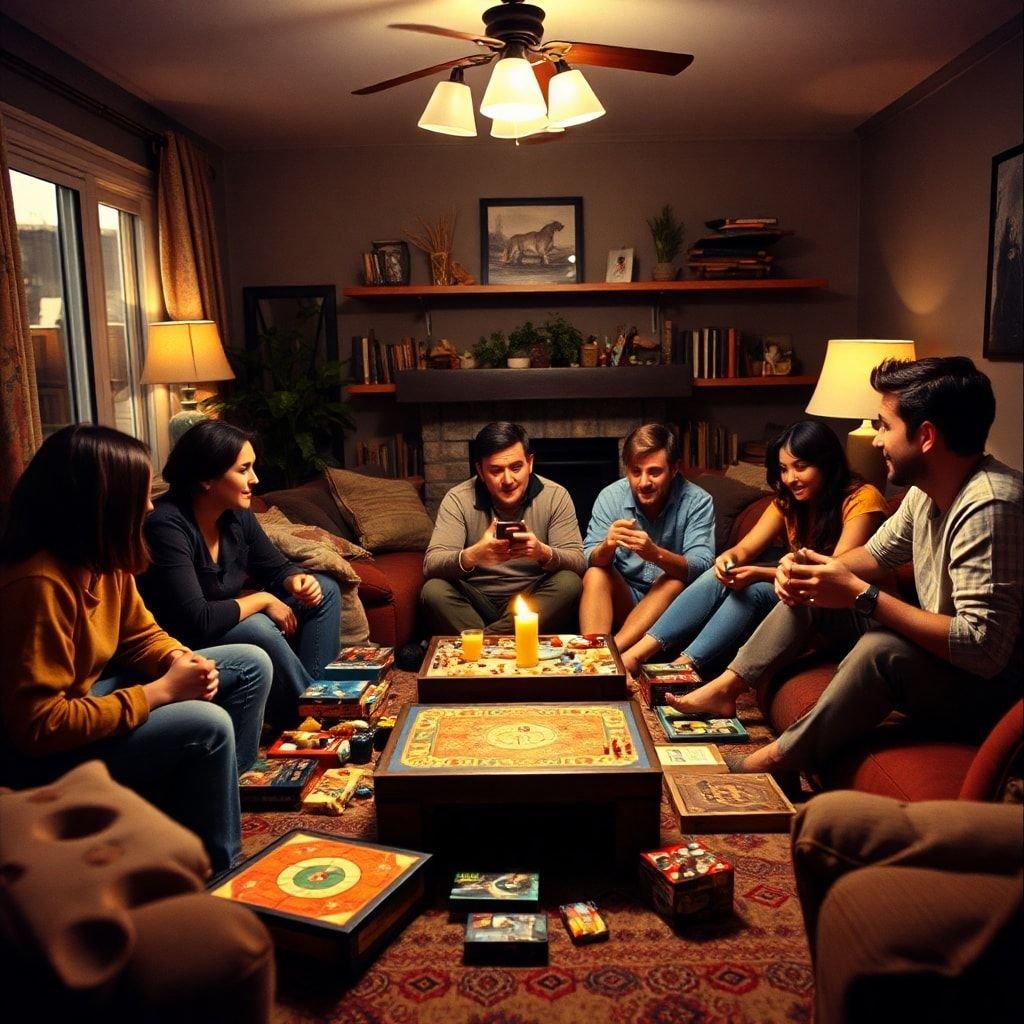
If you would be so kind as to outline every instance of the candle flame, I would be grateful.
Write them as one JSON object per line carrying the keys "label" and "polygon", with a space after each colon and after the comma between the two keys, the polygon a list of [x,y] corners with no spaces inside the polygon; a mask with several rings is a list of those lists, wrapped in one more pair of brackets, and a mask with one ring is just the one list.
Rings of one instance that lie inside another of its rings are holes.
{"label": "candle flame", "polygon": [[528,604],[527,604],[522,595],[518,595],[514,604],[514,611],[515,615],[521,615],[530,613],[532,610]]}

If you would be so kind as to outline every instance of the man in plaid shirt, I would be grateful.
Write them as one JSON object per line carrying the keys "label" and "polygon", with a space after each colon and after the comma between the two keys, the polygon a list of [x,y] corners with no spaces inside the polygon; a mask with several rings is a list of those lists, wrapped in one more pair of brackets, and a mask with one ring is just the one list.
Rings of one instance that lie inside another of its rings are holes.
{"label": "man in plaid shirt", "polygon": [[[948,732],[951,726],[965,739],[984,733],[1020,694],[1022,659],[1022,585],[1024,581],[1024,519],[1022,475],[983,452],[996,409],[990,382],[965,356],[903,361],[887,360],[872,371],[871,384],[881,394],[877,438],[892,484],[910,487],[899,509],[865,545],[834,559],[806,549],[786,556],[779,564],[775,586],[781,601],[742,648],[724,674],[673,704],[681,709],[732,715],[742,689],[788,664],[805,651],[810,637],[817,633],[849,651],[815,706],[772,743],[746,758],[743,771],[816,770],[895,711]],[[876,587],[893,569],[912,561],[919,607]]]}

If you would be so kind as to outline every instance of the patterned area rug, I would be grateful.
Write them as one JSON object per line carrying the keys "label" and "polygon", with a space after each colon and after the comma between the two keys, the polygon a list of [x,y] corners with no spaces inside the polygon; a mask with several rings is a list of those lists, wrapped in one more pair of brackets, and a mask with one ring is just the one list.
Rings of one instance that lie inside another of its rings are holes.
{"label": "patterned area rug", "polygon": [[[557,900],[544,900],[550,929],[549,966],[526,968],[466,967],[462,965],[463,924],[449,922],[447,909],[430,908],[414,920],[350,988],[312,995],[293,979],[282,977],[274,1021],[278,1024],[537,1024],[578,1022],[620,1024],[766,1024],[777,1021],[810,1022],[812,1014],[813,976],[791,869],[788,836],[730,834],[702,837],[705,846],[735,866],[734,916],[676,933],[636,896],[631,879],[610,880],[592,894],[609,923],[611,940],[594,946],[573,946],[557,915]],[[376,838],[373,799],[355,802],[338,818],[282,813],[248,813],[243,816],[243,848],[248,857],[290,829],[303,827],[364,839]],[[740,713],[751,735],[751,746],[721,748],[727,760],[739,758],[770,735],[754,703],[742,703]],[[395,710],[415,697],[415,675],[394,673]],[[678,820],[664,797],[661,822],[663,843],[679,842]],[[657,721],[646,715],[652,738],[662,739]]]}

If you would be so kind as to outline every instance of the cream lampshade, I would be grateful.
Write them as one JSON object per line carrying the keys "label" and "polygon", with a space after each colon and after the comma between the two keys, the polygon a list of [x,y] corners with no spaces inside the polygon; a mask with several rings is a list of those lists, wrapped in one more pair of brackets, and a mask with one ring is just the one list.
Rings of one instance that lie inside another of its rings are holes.
{"label": "cream lampshade", "polygon": [[454,68],[451,73],[449,80],[438,83],[418,123],[419,127],[429,131],[460,137],[472,137],[477,135],[470,88],[464,82],[463,68]]}
{"label": "cream lampshade", "polygon": [[206,417],[198,408],[195,395],[196,382],[234,379],[234,374],[225,355],[216,323],[208,320],[153,322],[148,325],[148,347],[141,382],[145,384],[181,384],[181,411],[170,419],[170,438],[172,446],[188,428]]}
{"label": "cream lampshade", "polygon": [[547,107],[535,73],[529,61],[521,56],[508,56],[497,60],[480,106],[480,112],[491,119],[523,123],[531,122],[547,114]]}
{"label": "cream lampshade", "polygon": [[878,414],[879,396],[870,385],[870,372],[885,359],[916,360],[914,341],[907,340],[853,339],[833,339],[828,341],[825,360],[817,385],[806,410],[810,415],[862,420],[861,425],[849,433],[847,443],[847,457],[851,469],[861,475],[866,481],[884,489],[886,477],[884,462],[872,443],[876,432],[871,422]]}
{"label": "cream lampshade", "polygon": [[604,115],[606,112],[587,81],[579,70],[570,68],[566,62],[558,61],[556,65],[557,70],[548,86],[548,117],[553,127],[566,128],[585,123]]}

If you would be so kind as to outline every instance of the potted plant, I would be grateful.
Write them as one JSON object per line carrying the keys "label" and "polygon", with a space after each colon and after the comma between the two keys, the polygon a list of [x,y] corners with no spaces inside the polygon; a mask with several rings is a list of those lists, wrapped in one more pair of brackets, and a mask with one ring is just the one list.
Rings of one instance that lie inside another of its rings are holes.
{"label": "potted plant", "polygon": [[674,279],[676,272],[672,264],[681,249],[684,235],[684,225],[676,220],[671,206],[666,204],[658,215],[647,220],[653,239],[657,261],[652,273],[653,279],[657,281],[665,281]]}
{"label": "potted plant", "polygon": [[555,366],[568,366],[581,361],[581,347],[584,343],[582,333],[561,314],[551,313],[543,325],[549,344],[551,364]]}
{"label": "potted plant", "polygon": [[481,336],[479,340],[473,347],[472,354],[475,360],[476,366],[486,368],[497,368],[505,366],[509,353],[509,344],[503,332],[495,331],[488,337]]}
{"label": "potted plant", "polygon": [[535,328],[530,320],[510,332],[509,339],[508,367],[519,368],[523,365],[518,361],[524,357],[528,360],[525,365],[537,368],[543,368],[551,366],[551,351],[548,339],[543,332]]}
{"label": "potted plant", "polygon": [[318,360],[315,341],[297,328],[288,330],[272,327],[259,336],[257,349],[229,355],[237,375],[229,394],[204,403],[224,419],[256,434],[263,484],[292,487],[327,468],[341,466],[334,452],[340,448],[344,431],[355,427],[346,402],[340,397],[344,376],[342,360]]}

